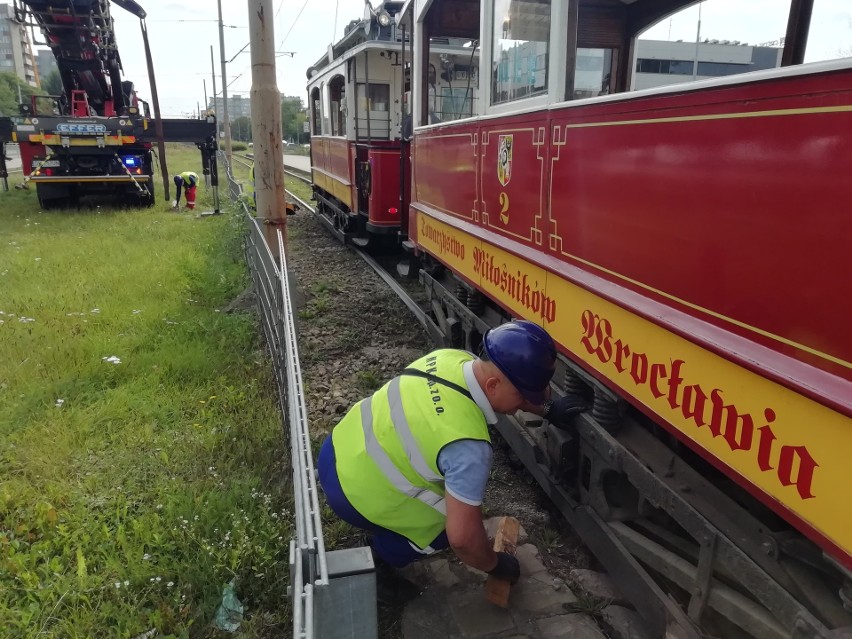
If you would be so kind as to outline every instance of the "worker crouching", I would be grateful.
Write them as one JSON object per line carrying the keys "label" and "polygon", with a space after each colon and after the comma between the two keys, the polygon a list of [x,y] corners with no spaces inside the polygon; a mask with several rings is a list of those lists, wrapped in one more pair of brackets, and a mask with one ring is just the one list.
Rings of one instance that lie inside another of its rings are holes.
{"label": "worker crouching", "polygon": [[173,208],[178,209],[181,197],[181,188],[184,191],[187,209],[193,210],[195,206],[198,177],[196,173],[190,171],[186,171],[174,176],[174,182],[176,186],[176,198],[173,204]]}
{"label": "worker crouching", "polygon": [[555,369],[556,351],[553,341],[544,329],[529,321],[513,321],[485,333],[480,359],[465,350],[439,349],[416,361],[371,396],[352,407],[321,446],[318,463],[319,479],[330,507],[342,519],[369,532],[377,570],[378,599],[395,605],[416,595],[420,589],[395,574],[394,570],[448,547],[467,565],[515,583],[521,573],[517,559],[508,553],[493,551],[483,524],[481,508],[493,458],[489,426],[497,423],[497,413],[510,414],[522,409],[543,416],[559,425],[568,425],[574,416],[588,407],[580,397],[570,395],[550,402],[549,383]]}

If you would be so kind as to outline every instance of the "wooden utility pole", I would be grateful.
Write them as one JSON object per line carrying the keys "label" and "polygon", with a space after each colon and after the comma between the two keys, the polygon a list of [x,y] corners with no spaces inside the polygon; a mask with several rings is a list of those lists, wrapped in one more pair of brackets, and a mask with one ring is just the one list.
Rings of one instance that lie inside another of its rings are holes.
{"label": "wooden utility pole", "polygon": [[221,69],[221,73],[223,104],[223,126],[225,137],[225,152],[228,166],[232,166],[232,153],[230,123],[229,117],[226,66],[226,61],[224,47],[224,27],[222,17],[222,4],[221,0],[217,0],[218,8],[218,21],[220,45]]}
{"label": "wooden utility pole", "polygon": [[248,0],[252,75],[251,102],[254,161],[255,191],[257,203],[257,216],[263,220],[267,243],[274,256],[279,255],[276,230],[280,229],[284,238],[285,250],[287,241],[286,226],[285,194],[280,95],[277,87],[275,59],[274,26],[272,0]]}

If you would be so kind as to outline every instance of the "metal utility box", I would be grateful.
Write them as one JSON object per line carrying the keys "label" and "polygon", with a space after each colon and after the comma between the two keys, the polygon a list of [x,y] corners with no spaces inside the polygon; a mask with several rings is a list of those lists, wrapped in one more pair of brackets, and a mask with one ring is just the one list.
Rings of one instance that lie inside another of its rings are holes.
{"label": "metal utility box", "polygon": [[326,554],[327,560],[329,583],[327,587],[320,587],[315,590],[314,626],[317,630],[316,636],[325,639],[375,639],[377,635],[376,583],[375,568],[371,551],[367,547],[337,550]]}

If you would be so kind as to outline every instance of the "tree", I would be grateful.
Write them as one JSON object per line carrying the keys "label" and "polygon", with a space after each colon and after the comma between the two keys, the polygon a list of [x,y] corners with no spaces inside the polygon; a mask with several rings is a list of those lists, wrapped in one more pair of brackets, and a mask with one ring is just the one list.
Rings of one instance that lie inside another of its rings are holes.
{"label": "tree", "polygon": [[252,128],[251,119],[247,117],[238,117],[231,122],[231,127],[232,139],[245,142],[252,142]]}
{"label": "tree", "polygon": [[303,124],[306,120],[306,116],[305,111],[301,97],[283,97],[281,107],[282,135],[282,139],[289,141],[298,142],[303,130]]}
{"label": "tree", "polygon": [[42,93],[49,95],[58,96],[62,94],[64,90],[58,69],[54,69],[43,79],[41,85]]}
{"label": "tree", "polygon": [[19,112],[19,87],[21,97],[24,102],[28,102],[29,98],[33,95],[35,89],[23,81],[13,72],[0,72],[0,113],[7,116],[17,115]]}

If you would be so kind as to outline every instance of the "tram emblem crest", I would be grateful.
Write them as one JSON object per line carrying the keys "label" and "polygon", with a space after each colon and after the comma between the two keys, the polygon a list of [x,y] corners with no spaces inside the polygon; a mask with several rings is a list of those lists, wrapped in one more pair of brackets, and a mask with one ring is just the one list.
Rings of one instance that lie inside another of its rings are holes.
{"label": "tram emblem crest", "polygon": [[509,182],[511,177],[512,159],[513,135],[500,135],[498,145],[497,171],[497,175],[501,185],[505,187]]}

